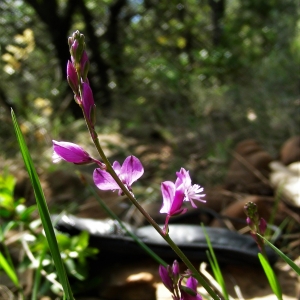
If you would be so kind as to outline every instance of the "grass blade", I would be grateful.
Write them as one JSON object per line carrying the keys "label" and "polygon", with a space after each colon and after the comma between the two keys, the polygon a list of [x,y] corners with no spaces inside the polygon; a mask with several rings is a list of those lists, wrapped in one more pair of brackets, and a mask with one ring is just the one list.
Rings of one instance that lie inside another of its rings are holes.
{"label": "grass blade", "polygon": [[39,212],[48,243],[57,272],[60,282],[62,286],[67,299],[72,300],[74,299],[61,257],[50,216],[44,195],[37,173],[34,166],[23,136],[19,126],[17,122],[15,114],[12,109],[11,113],[12,115],[12,119],[16,135],[24,162],[33,188]]}
{"label": "grass blade", "polygon": [[279,284],[275,274],[272,268],[269,264],[265,257],[260,253],[259,252],[258,257],[259,259],[267,277],[270,285],[274,293],[277,297],[280,300],[282,300],[282,293],[281,288]]}
{"label": "grass blade", "polygon": [[10,265],[0,251],[0,265],[11,280],[18,289],[20,288],[20,284],[19,283],[18,278],[14,270]]}
{"label": "grass blade", "polygon": [[290,265],[293,270],[299,275],[300,275],[300,268],[288,257],[281,251],[275,246],[262,236],[258,234],[259,236],[263,238],[266,243],[280,256],[286,263]]}
{"label": "grass blade", "polygon": [[218,282],[222,289],[222,292],[225,299],[228,300],[229,298],[224,279],[221,272],[218,262],[216,257],[211,243],[208,235],[203,224],[202,225],[202,229],[205,235],[206,240],[209,250],[207,253],[208,257],[208,259],[212,268],[216,281]]}

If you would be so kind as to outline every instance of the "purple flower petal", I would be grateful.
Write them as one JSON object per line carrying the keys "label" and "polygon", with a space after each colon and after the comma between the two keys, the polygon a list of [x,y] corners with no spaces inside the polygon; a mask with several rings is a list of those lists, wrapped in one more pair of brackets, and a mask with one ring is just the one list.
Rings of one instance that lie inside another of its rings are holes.
{"label": "purple flower petal", "polygon": [[182,206],[184,197],[184,192],[182,188],[180,186],[179,188],[175,190],[175,184],[170,181],[166,181],[161,184],[161,188],[163,199],[163,205],[160,211],[160,213],[166,213],[171,216],[179,214],[183,212]]}
{"label": "purple flower petal", "polygon": [[67,79],[69,84],[74,92],[75,93],[77,94],[78,90],[78,77],[76,71],[72,62],[70,61],[68,61],[67,66]]}
{"label": "purple flower petal", "polygon": [[53,157],[53,162],[57,162],[62,159],[63,160],[76,164],[80,164],[89,163],[93,161],[93,160],[85,150],[81,147],[75,144],[67,142],[60,142],[53,140],[53,148],[54,152]]}
{"label": "purple flower petal", "polygon": [[83,109],[87,118],[92,124],[91,115],[92,109],[93,109],[95,105],[92,91],[89,84],[85,82],[83,82],[82,85],[82,90],[83,88],[82,95],[82,101]]}
{"label": "purple flower petal", "polygon": [[191,184],[191,179],[189,173],[189,171],[187,171],[183,168],[181,168],[179,172],[176,172],[177,177],[178,177],[176,181],[177,185],[178,185],[177,181],[179,181],[179,184],[183,183],[187,186],[190,186]]}
{"label": "purple flower petal", "polygon": [[131,155],[126,158],[121,168],[120,174],[121,178],[122,181],[130,188],[133,182],[137,180],[143,175],[144,171],[143,167],[139,159],[134,156]]}
{"label": "purple flower petal", "polygon": [[196,184],[192,185],[192,182],[189,173],[189,171],[187,171],[183,168],[181,168],[180,172],[176,172],[177,178],[175,185],[177,188],[179,185],[183,185],[184,189],[185,196],[184,201],[190,201],[192,207],[197,208],[197,207],[193,200],[201,201],[202,202],[206,202],[205,199],[200,199],[206,195],[204,194],[200,194],[203,192],[203,188],[199,185]]}
{"label": "purple flower petal", "polygon": [[267,228],[267,221],[266,223],[265,219],[261,218],[259,222],[259,230],[261,235],[263,235],[265,232]]}
{"label": "purple flower petal", "polygon": [[180,300],[202,300],[202,298],[197,292],[197,286],[198,282],[195,278],[191,277],[190,276],[187,280],[186,286],[183,290],[181,287],[181,296]]}
{"label": "purple flower petal", "polygon": [[89,63],[88,56],[86,52],[87,51],[83,51],[82,56],[80,62],[80,70],[81,76],[85,81],[86,79],[86,78],[88,71]]}
{"label": "purple flower petal", "polygon": [[169,275],[167,268],[163,267],[165,266],[160,265],[159,268],[159,274],[161,278],[163,283],[170,292],[173,293],[174,289],[173,288],[173,282]]}
{"label": "purple flower petal", "polygon": [[93,173],[93,179],[96,186],[101,190],[116,190],[120,189],[118,185],[111,175],[106,171],[99,169],[101,168],[96,168]]}
{"label": "purple flower petal", "polygon": [[184,198],[184,192],[181,185],[178,189],[175,189],[175,184],[170,181],[166,181],[161,184],[161,188],[163,199],[163,204],[160,213],[167,213],[165,224],[163,230],[164,234],[166,234],[168,230],[168,224],[170,217],[186,213],[187,209],[182,208],[182,206]]}
{"label": "purple flower petal", "polygon": [[79,45],[77,40],[72,39],[73,42],[70,47],[71,56],[73,56],[70,58],[75,59],[76,57],[77,50]]}
{"label": "purple flower petal", "polygon": [[119,175],[121,171],[121,166],[119,162],[117,161],[115,161],[112,166],[117,175]]}
{"label": "purple flower petal", "polygon": [[172,272],[174,277],[177,278],[179,277],[179,264],[177,260],[174,260],[172,267]]}
{"label": "purple flower petal", "polygon": [[165,213],[169,214],[170,210],[171,212],[171,207],[174,199],[175,191],[175,186],[173,182],[169,181],[164,181],[166,182],[162,182],[161,187],[162,194],[163,198],[163,205],[160,211],[160,213]]}
{"label": "purple flower petal", "polygon": [[196,279],[191,276],[191,278],[190,276],[187,280],[186,286],[196,292],[197,290],[197,286],[198,282],[197,279]]}
{"label": "purple flower petal", "polygon": [[[143,167],[140,161],[134,156],[128,156],[125,160],[122,166],[116,160],[112,166],[114,170],[128,190],[131,191],[131,187],[132,183],[138,179],[143,175],[144,171]],[[99,189],[106,190],[119,190],[119,195],[121,195],[122,191],[119,186],[108,172],[96,169],[94,173],[94,181],[96,185]]]}

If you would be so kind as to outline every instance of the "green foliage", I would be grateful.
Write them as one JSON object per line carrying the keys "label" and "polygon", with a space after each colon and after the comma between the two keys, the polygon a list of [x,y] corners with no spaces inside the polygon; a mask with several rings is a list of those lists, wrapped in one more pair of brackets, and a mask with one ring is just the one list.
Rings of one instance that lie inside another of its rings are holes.
{"label": "green foliage", "polygon": [[259,259],[267,277],[272,290],[276,296],[278,300],[282,300],[282,293],[281,288],[274,272],[272,268],[265,257],[260,253],[258,255]]}
{"label": "green foliage", "polygon": [[32,217],[32,213],[37,209],[35,205],[28,207],[24,204],[26,200],[22,198],[15,201],[14,194],[15,182],[15,178],[11,175],[7,173],[3,173],[5,174],[0,174],[0,216],[4,221],[2,225],[3,235],[9,230],[13,227],[19,226],[22,224],[26,224],[30,222]]}
{"label": "green foliage", "polygon": [[94,248],[88,247],[89,236],[87,232],[81,232],[78,236],[70,237],[63,234],[56,233],[56,235],[60,249],[63,260],[66,266],[67,272],[79,280],[83,280],[87,278],[88,274],[88,268],[87,259],[92,257],[98,253],[98,249]]}
{"label": "green foliage", "polygon": [[[32,294],[32,299],[36,299],[39,291],[47,285],[49,286],[41,276],[47,274],[52,274],[52,278],[56,278],[56,272],[51,253],[49,250],[48,242],[41,230],[41,220],[35,218],[31,215],[36,209],[36,205],[27,207],[24,199],[15,200],[14,196],[15,178],[11,175],[7,173],[0,176],[0,210],[3,221],[0,228],[0,240],[3,245],[4,252],[0,254],[0,267],[9,277],[21,293],[22,289],[18,280],[18,272],[30,268],[35,269],[35,275],[34,286]],[[89,236],[87,232],[83,232],[78,236],[71,237],[60,233],[56,233],[56,237],[61,257],[66,267],[66,272],[71,276],[81,281],[87,279],[88,275],[88,263],[87,259],[91,258],[97,254],[98,250],[88,246]],[[27,244],[27,249],[25,252],[30,256],[25,256],[16,270],[11,260],[9,251],[5,246],[5,236],[12,228],[21,229],[28,232],[20,238],[22,245]],[[56,283],[52,283],[50,286],[53,291],[60,294],[60,290]]]}
{"label": "green foliage", "polygon": [[[15,107],[20,117],[20,126],[27,142],[41,148],[48,144],[52,136],[63,138],[72,136],[80,131],[74,124],[71,92],[64,79],[66,62],[69,57],[60,47],[72,30],[79,29],[83,31],[89,44],[88,54],[93,62],[91,66],[91,81],[98,110],[98,127],[106,129],[114,120],[118,120],[118,130],[121,134],[137,136],[149,140],[158,134],[164,141],[173,145],[192,133],[198,147],[181,147],[182,156],[197,155],[208,161],[212,152],[225,157],[214,145],[230,147],[240,140],[254,136],[274,153],[287,137],[296,133],[300,120],[298,95],[299,29],[296,1],[226,1],[224,8],[220,7],[219,18],[215,24],[212,17],[215,12],[209,2],[222,4],[223,0],[206,2],[185,1],[185,3],[153,1],[112,1],[94,0],[84,1],[85,10],[76,8],[71,1],[48,1],[46,6],[37,1],[36,6],[31,6],[31,1],[19,1],[3,1],[0,6],[1,17],[0,36],[1,56],[0,63],[0,99]],[[7,121],[3,121],[0,130],[5,155],[12,155],[16,153]],[[215,168],[208,166],[205,180],[220,181],[225,174],[218,164]],[[9,55],[15,59],[14,73],[7,73],[7,62],[2,55]],[[6,120],[7,110],[3,109],[0,113],[0,120]],[[26,32],[32,32],[32,39],[26,40]],[[168,137],[160,134],[162,125]],[[54,41],[60,32],[60,44]],[[51,23],[46,17],[52,13]],[[58,33],[57,24],[63,24]],[[216,39],[217,28],[220,36]],[[213,162],[220,161],[219,157]]]}
{"label": "green foliage", "polygon": [[15,214],[21,210],[16,208],[23,203],[25,199],[20,199],[17,201],[14,200],[14,196],[13,193],[15,185],[15,180],[13,176],[8,174],[0,174],[0,208],[1,208],[0,212],[0,216],[6,218],[12,217]]}

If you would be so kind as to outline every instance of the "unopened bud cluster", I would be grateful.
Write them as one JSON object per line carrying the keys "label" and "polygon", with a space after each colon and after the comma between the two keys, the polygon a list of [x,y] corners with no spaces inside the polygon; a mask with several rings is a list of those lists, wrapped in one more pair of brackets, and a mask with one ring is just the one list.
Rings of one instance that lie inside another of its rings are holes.
{"label": "unopened bud cluster", "polygon": [[69,48],[71,56],[71,60],[68,61],[67,66],[67,80],[74,93],[74,97],[76,102],[82,107],[86,120],[91,128],[93,128],[95,124],[95,105],[92,90],[89,83],[87,76],[89,68],[89,61],[88,56],[85,50],[85,46],[84,35],[79,33],[77,30],[68,40]]}
{"label": "unopened bud cluster", "polygon": [[[174,300],[202,300],[202,298],[197,292],[197,287],[198,281],[194,278],[193,278],[191,273],[188,269],[185,274],[180,274],[178,261],[177,263],[176,259],[173,263],[172,267],[168,265],[167,267],[160,265],[159,268],[159,274],[165,287],[171,292]],[[187,278],[186,286],[181,285],[184,278]]]}
{"label": "unopened bud cluster", "polygon": [[262,250],[262,247],[264,243],[262,239],[261,238],[257,236],[257,233],[263,236],[266,230],[267,226],[265,219],[259,217],[257,206],[254,202],[249,202],[244,206],[244,210],[247,216],[247,217],[246,221],[251,230],[250,234],[251,234],[254,239],[257,243],[260,249]]}

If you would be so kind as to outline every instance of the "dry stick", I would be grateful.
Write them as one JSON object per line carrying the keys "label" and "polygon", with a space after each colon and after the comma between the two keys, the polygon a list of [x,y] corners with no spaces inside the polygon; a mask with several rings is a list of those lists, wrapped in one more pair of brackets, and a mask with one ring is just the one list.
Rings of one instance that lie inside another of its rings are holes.
{"label": "dry stick", "polygon": [[231,153],[234,157],[236,159],[242,164],[250,171],[259,179],[265,184],[273,188],[273,187],[268,179],[258,170],[254,167],[242,156],[236,152],[234,151],[231,152]]}

